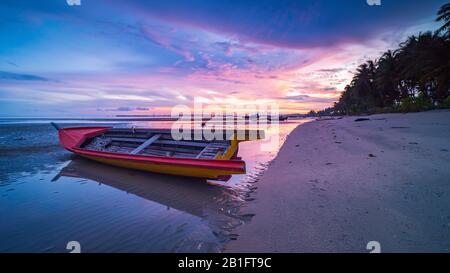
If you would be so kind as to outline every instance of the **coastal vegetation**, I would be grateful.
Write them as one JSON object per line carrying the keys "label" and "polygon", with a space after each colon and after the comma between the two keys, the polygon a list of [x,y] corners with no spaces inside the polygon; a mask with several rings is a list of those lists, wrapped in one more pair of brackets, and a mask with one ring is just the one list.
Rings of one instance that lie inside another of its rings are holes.
{"label": "coastal vegetation", "polygon": [[395,50],[387,50],[378,60],[369,60],[358,67],[350,84],[346,86],[338,102],[332,107],[316,113],[311,111],[310,115],[348,115],[366,113],[407,112],[414,112],[442,108],[450,108],[450,35],[449,31],[450,25],[450,2],[440,8],[436,21],[443,25],[435,32],[429,31],[410,36],[404,42],[400,43],[399,48]]}

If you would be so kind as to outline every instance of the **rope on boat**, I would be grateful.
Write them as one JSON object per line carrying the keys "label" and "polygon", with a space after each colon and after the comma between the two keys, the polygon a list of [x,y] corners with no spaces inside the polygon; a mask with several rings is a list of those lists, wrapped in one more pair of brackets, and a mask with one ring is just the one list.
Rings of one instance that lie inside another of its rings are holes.
{"label": "rope on boat", "polygon": [[61,128],[60,126],[53,122],[50,122],[50,123],[55,129],[59,131]]}
{"label": "rope on boat", "polygon": [[76,140],[72,135],[68,134],[65,130],[55,123],[54,122],[50,122],[51,125],[59,132],[61,132],[73,140],[77,141]]}

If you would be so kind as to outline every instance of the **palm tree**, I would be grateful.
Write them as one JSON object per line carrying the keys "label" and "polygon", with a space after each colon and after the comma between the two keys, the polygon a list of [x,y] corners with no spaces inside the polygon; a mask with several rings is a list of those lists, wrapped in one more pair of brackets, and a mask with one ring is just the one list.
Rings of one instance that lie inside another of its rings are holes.
{"label": "palm tree", "polygon": [[447,37],[450,38],[450,31],[449,33],[450,25],[450,3],[443,5],[438,12],[436,22],[443,22],[443,25],[437,30],[437,34],[441,34],[442,33],[446,34]]}
{"label": "palm tree", "polygon": [[384,53],[380,59],[379,58],[377,69],[374,76],[374,82],[375,88],[379,94],[381,98],[380,105],[381,107],[392,106],[397,98],[399,97],[398,87],[397,70],[397,51],[388,50],[388,51]]}
{"label": "palm tree", "polygon": [[346,86],[339,100],[333,108],[339,113],[351,114],[376,111],[378,107],[396,107],[396,102],[400,102],[400,109],[408,109],[408,105],[414,104],[415,109],[431,109],[433,104],[441,104],[449,98],[450,90],[450,4],[446,4],[439,11],[437,20],[445,23],[436,33],[430,31],[411,36],[404,42],[400,44],[398,50],[385,52],[378,61],[367,61],[359,66],[350,84]]}
{"label": "palm tree", "polygon": [[438,101],[445,99],[448,94],[447,90],[449,89],[450,53],[450,45],[449,40],[445,40],[441,35],[433,35],[430,31],[419,36],[418,45],[418,52],[416,62],[421,63],[421,68],[418,72],[419,85],[420,85],[422,89],[421,91],[425,96],[429,96]]}
{"label": "palm tree", "polygon": [[373,91],[373,78],[375,71],[375,65],[373,61],[367,61],[366,63],[362,64],[358,67],[356,72],[351,83],[349,90],[352,103],[358,106],[356,111],[367,111],[375,105],[376,95]]}
{"label": "palm tree", "polygon": [[421,62],[417,58],[421,53],[419,49],[419,37],[414,35],[408,37],[406,41],[400,44],[397,57],[398,57],[397,68],[398,70],[397,75],[400,80],[399,86],[401,95],[400,99],[408,97],[413,96],[417,93],[419,82],[420,71],[422,66]]}

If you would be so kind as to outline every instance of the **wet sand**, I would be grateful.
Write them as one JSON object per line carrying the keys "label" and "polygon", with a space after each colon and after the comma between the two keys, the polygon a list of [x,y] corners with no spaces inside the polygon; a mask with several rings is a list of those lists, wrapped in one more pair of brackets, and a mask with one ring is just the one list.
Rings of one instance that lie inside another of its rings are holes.
{"label": "wet sand", "polygon": [[83,252],[220,252],[224,243],[232,238],[232,229],[251,218],[238,215],[238,208],[243,201],[240,197],[240,191],[212,185],[203,180],[161,175],[112,167],[87,160],[74,155],[65,150],[59,145],[56,131],[48,124],[0,124],[0,252],[68,252],[65,245],[70,241],[79,241]]}
{"label": "wet sand", "polygon": [[[221,252],[227,242],[236,238],[234,228],[251,220],[252,215],[240,213],[240,207],[248,201],[258,175],[263,171],[276,154],[278,147],[272,152],[264,152],[259,149],[259,142],[241,143],[239,154],[247,163],[247,174],[234,176],[229,182],[224,183],[141,172],[104,165],[74,156],[59,145],[56,130],[47,123],[24,122],[0,124],[0,252],[68,252],[65,245],[70,241],[79,241],[83,252]],[[281,124],[281,135],[284,139],[299,122]],[[145,123],[136,125],[145,127],[171,125],[166,124]],[[74,123],[61,126],[79,126]]]}
{"label": "wet sand", "polygon": [[441,110],[421,113],[376,115],[367,117],[371,120],[355,122],[356,117],[348,117],[338,120],[322,120],[301,125],[291,133],[277,157],[257,184],[258,189],[251,196],[256,200],[246,203],[240,213],[254,214],[252,221],[239,227],[234,231],[240,236],[225,247],[227,252],[368,252],[365,247],[369,241],[379,241],[382,252],[450,252],[450,110]]}

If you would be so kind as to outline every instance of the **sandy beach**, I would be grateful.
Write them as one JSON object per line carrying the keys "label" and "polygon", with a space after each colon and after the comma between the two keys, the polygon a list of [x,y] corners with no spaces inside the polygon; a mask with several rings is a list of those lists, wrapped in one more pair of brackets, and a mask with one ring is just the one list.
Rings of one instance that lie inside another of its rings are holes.
{"label": "sandy beach", "polygon": [[252,221],[237,228],[238,238],[227,245],[226,251],[231,252],[368,252],[365,247],[369,241],[379,241],[382,252],[450,252],[450,110],[440,110],[420,113],[375,115],[361,118],[371,119],[356,122],[357,117],[346,117],[342,119],[315,121],[301,125],[291,133],[278,155],[257,184],[258,189],[252,196],[255,200],[248,203],[241,213],[254,214]]}

